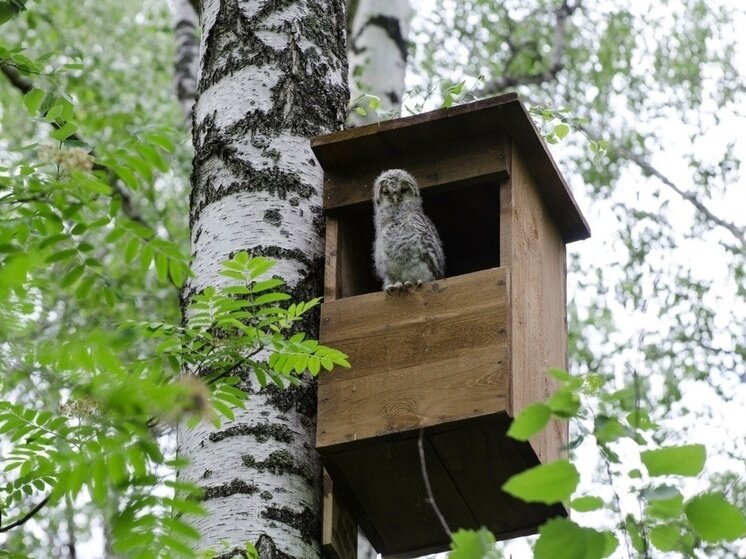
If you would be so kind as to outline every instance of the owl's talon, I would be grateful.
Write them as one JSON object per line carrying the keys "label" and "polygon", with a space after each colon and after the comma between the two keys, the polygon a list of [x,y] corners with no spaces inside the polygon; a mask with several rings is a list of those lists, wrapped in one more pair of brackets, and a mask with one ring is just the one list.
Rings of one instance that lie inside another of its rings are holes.
{"label": "owl's talon", "polygon": [[391,295],[396,292],[400,292],[402,288],[402,284],[401,282],[397,282],[393,284],[389,284],[384,287],[384,289],[388,295]]}
{"label": "owl's talon", "polygon": [[423,284],[424,283],[420,280],[418,280],[415,284],[415,290],[417,290],[421,288]]}
{"label": "owl's talon", "polygon": [[408,292],[413,285],[413,284],[411,281],[408,280],[403,283],[404,288],[405,288]]}

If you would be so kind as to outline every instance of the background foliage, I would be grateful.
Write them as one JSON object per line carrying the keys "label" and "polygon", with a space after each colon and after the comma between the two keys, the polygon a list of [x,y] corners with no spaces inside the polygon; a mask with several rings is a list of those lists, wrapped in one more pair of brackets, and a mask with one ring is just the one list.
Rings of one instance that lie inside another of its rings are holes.
{"label": "background foliage", "polygon": [[[558,157],[590,219],[595,238],[574,248],[571,259],[571,376],[556,370],[565,388],[549,402],[532,406],[514,427],[515,436],[526,438],[553,416],[573,419],[573,452],[584,459],[525,474],[505,488],[524,498],[569,502],[578,521],[555,520],[543,527],[534,551],[537,557],[655,557],[666,551],[682,557],[741,557],[744,552],[744,430],[737,418],[744,403],[746,295],[744,193],[737,176],[746,147],[741,139],[744,52],[734,28],[746,21],[738,6],[700,0],[665,1],[631,7],[601,0],[508,2],[440,0],[422,4],[417,16],[405,113],[517,89],[534,108],[537,122],[560,149]],[[2,25],[0,108],[0,360],[0,445],[5,471],[0,476],[2,528],[46,503],[32,521],[0,535],[6,556],[67,557],[106,545],[132,549],[180,550],[196,533],[170,511],[196,515],[200,508],[185,497],[194,490],[174,483],[167,425],[183,416],[212,420],[242,402],[231,370],[246,365],[246,348],[272,347],[287,358],[275,357],[265,380],[289,381],[294,373],[345,361],[299,337],[283,343],[269,332],[307,307],[276,311],[283,298],[279,284],[264,285],[278,300],[263,300],[264,336],[239,325],[253,316],[251,274],[266,264],[239,256],[226,270],[249,291],[203,293],[191,325],[181,324],[178,289],[188,271],[187,188],[191,147],[172,91],[173,37],[166,2],[41,2],[0,2],[0,19],[21,12]],[[488,531],[455,533],[453,558],[500,556]],[[184,364],[215,369],[207,382],[171,381]],[[534,491],[548,480],[555,494]]]}

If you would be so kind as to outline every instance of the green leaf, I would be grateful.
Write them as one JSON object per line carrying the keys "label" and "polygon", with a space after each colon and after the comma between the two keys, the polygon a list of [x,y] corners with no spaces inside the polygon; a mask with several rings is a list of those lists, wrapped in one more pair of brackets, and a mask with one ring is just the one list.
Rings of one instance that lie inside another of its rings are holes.
{"label": "green leaf", "polygon": [[272,292],[261,295],[254,300],[254,305],[260,305],[273,303],[287,300],[291,298],[291,296],[285,293],[277,292]]}
{"label": "green leaf", "polygon": [[570,129],[568,125],[563,123],[560,123],[554,127],[553,133],[561,140],[565,138],[569,132]]}
{"label": "green leaf", "polygon": [[136,237],[132,237],[128,242],[125,248],[124,254],[124,258],[127,263],[131,262],[135,259],[138,250],[140,246],[140,239]]}
{"label": "green leaf", "polygon": [[678,494],[665,499],[657,499],[650,502],[646,509],[646,514],[654,518],[667,519],[671,519],[678,518],[682,513],[684,508],[682,495],[679,492]]}
{"label": "green leaf", "polygon": [[539,530],[540,534],[534,548],[534,559],[602,559],[609,556],[616,548],[618,543],[615,537],[608,532],[600,532],[591,528],[582,527],[570,520],[563,518],[558,518],[547,521]]}
{"label": "green leaf", "polygon": [[699,444],[675,446],[641,452],[641,459],[651,476],[670,475],[695,476],[701,472],[704,466],[706,458],[706,450],[704,445]]}
{"label": "green leaf", "polygon": [[139,183],[136,177],[132,171],[126,167],[120,165],[115,167],[114,166],[114,171],[123,182],[130,188],[135,191],[139,189]]}
{"label": "green leaf", "polygon": [[180,262],[175,259],[169,259],[168,264],[168,268],[169,274],[175,286],[180,287],[183,285],[185,279],[183,270],[181,266]]}
{"label": "green leaf", "polygon": [[70,270],[62,279],[60,283],[60,287],[67,287],[73,285],[83,274],[85,270],[85,265],[78,265]]}
{"label": "green leaf", "polygon": [[551,418],[551,410],[547,405],[540,403],[534,403],[525,407],[512,422],[506,434],[515,440],[525,441],[545,427]]}
{"label": "green leaf", "polygon": [[51,136],[56,139],[60,141],[64,140],[76,132],[78,128],[73,122],[68,122],[58,129],[56,129],[51,132]]}
{"label": "green leaf", "polygon": [[451,549],[447,559],[497,559],[501,556],[495,547],[496,540],[493,534],[485,528],[481,528],[479,531],[461,529],[451,535]]}
{"label": "green leaf", "polygon": [[23,98],[24,105],[25,105],[29,113],[34,117],[37,113],[42,100],[44,98],[45,92],[39,89],[33,89],[25,94]]}
{"label": "green leaf", "polygon": [[61,115],[64,108],[63,105],[55,105],[49,109],[46,113],[44,117],[48,122],[53,122]]}
{"label": "green leaf", "polygon": [[168,152],[174,152],[174,146],[169,137],[164,134],[156,133],[150,133],[145,135],[145,139],[154,144],[157,145],[163,149]]}
{"label": "green leaf", "polygon": [[547,504],[553,504],[568,499],[575,490],[580,479],[577,469],[566,460],[558,460],[545,464],[541,464],[511,477],[502,487],[504,491],[527,502],[541,502]]}
{"label": "green leaf", "polygon": [[597,510],[603,507],[604,503],[601,498],[594,496],[584,496],[573,499],[570,503],[571,508],[580,512],[587,512]]}
{"label": "green leaf", "polygon": [[168,278],[168,258],[162,253],[160,252],[156,254],[155,261],[156,271],[158,279],[165,282]]}
{"label": "green leaf", "polygon": [[547,400],[546,404],[552,411],[556,415],[565,418],[570,418],[576,416],[580,407],[580,401],[578,396],[572,391],[567,389],[563,389],[556,392]]}
{"label": "green leaf", "polygon": [[617,419],[603,415],[597,415],[594,420],[594,435],[600,443],[606,443],[612,442],[628,434],[627,430]]}
{"label": "green leaf", "polygon": [[746,535],[746,519],[743,512],[724,498],[720,493],[710,493],[694,497],[686,504],[685,514],[693,528],[702,539],[710,542],[733,541]]}
{"label": "green leaf", "polygon": [[676,526],[668,525],[661,525],[653,527],[650,531],[650,539],[652,544],[658,549],[662,551],[674,551],[679,549],[682,538],[681,528]]}
{"label": "green leaf", "polygon": [[49,256],[46,260],[47,263],[52,263],[66,259],[71,257],[78,253],[76,249],[66,249],[55,253]]}

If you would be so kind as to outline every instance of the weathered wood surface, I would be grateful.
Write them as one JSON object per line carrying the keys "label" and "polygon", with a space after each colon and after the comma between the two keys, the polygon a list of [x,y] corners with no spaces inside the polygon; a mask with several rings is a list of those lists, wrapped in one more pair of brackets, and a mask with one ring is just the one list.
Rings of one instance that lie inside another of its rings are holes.
{"label": "weathered wood surface", "polygon": [[505,378],[506,374],[508,278],[507,269],[497,268],[425,284],[415,293],[391,295],[380,292],[328,302],[322,305],[320,340],[347,353],[353,368],[319,376],[317,446],[321,447],[505,410],[506,401]]}
{"label": "weathered wood surface", "polygon": [[324,300],[328,302],[332,301],[338,298],[339,284],[339,264],[340,260],[339,249],[339,224],[338,219],[331,217],[327,217],[326,221],[325,242],[325,259],[324,282]]}
{"label": "weathered wood surface", "polygon": [[[315,137],[311,142],[313,151],[324,169],[327,179],[324,206],[329,209],[365,201],[376,174],[387,168],[402,167],[412,172],[425,188],[454,180],[457,175],[469,176],[471,165],[489,165],[489,158],[482,158],[470,144],[480,137],[509,135],[526,160],[531,162],[530,170],[542,198],[557,224],[565,243],[590,237],[590,229],[567,185],[534,123],[514,93],[472,103]],[[460,142],[469,147],[462,152],[462,159],[451,164],[440,157],[449,157],[450,150],[442,147],[450,142],[453,149],[458,149]],[[428,175],[429,170],[437,177],[431,180]],[[507,158],[499,163],[506,166]],[[501,166],[500,174],[506,173]]]}
{"label": "weathered wood surface", "polygon": [[[514,148],[511,167],[511,237],[512,251],[509,265],[511,275],[510,314],[511,364],[509,412],[514,415],[531,402],[545,400],[556,388],[556,382],[545,373],[550,368],[567,368],[566,279],[566,250],[561,234],[543,201],[525,160]],[[548,428],[530,441],[539,458],[544,462],[560,457],[568,440],[567,423],[554,421]]]}
{"label": "weathered wood surface", "polygon": [[323,500],[322,533],[321,543],[324,556],[324,559],[357,559],[357,525],[347,510],[334,493],[333,481],[326,470],[323,470]]}
{"label": "weathered wood surface", "polygon": [[344,207],[371,201],[374,181],[383,170],[402,167],[415,177],[421,190],[455,184],[462,186],[471,182],[484,182],[488,180],[501,180],[507,177],[505,148],[506,140],[504,134],[495,133],[472,137],[443,138],[440,142],[421,148],[416,144],[408,145],[409,151],[387,155],[381,158],[371,158],[349,165],[325,169],[324,184],[324,209],[328,212]]}
{"label": "weathered wood surface", "polygon": [[532,533],[548,518],[567,514],[561,506],[551,507],[519,501],[501,491],[500,487],[508,477],[539,463],[529,444],[506,438],[509,418],[504,412],[455,422],[441,424],[424,429],[423,446],[426,459],[426,475],[421,468],[418,447],[419,430],[358,441],[332,449],[322,449],[322,459],[335,480],[335,489],[347,504],[373,546],[387,558],[415,557],[448,549],[450,540],[434,513],[424,484],[424,475],[428,476],[434,498],[450,529],[488,527],[500,540]]}

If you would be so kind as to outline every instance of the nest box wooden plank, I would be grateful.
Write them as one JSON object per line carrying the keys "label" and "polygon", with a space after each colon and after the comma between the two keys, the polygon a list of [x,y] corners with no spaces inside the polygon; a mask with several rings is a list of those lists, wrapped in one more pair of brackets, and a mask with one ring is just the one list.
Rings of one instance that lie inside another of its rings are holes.
{"label": "nest box wooden plank", "polygon": [[[388,557],[410,557],[447,549],[449,541],[430,504],[421,465],[421,447],[434,498],[451,529],[489,527],[500,539],[533,532],[548,517],[567,514],[562,506],[527,505],[500,491],[501,484],[514,473],[561,456],[567,443],[567,425],[556,423],[526,444],[505,437],[511,418],[527,404],[547,397],[555,387],[546,369],[567,366],[566,287],[565,244],[589,237],[589,228],[543,141],[516,95],[511,94],[479,102],[312,138],[312,147],[324,171],[324,208],[327,222],[324,302],[321,309],[320,340],[349,354],[352,369],[319,376],[317,445],[335,493],[377,550]],[[425,211],[439,230],[446,256],[446,279],[427,283],[411,294],[386,295],[375,277],[372,264],[373,225],[372,186],[377,174],[392,168],[406,169],[419,181]]]}

